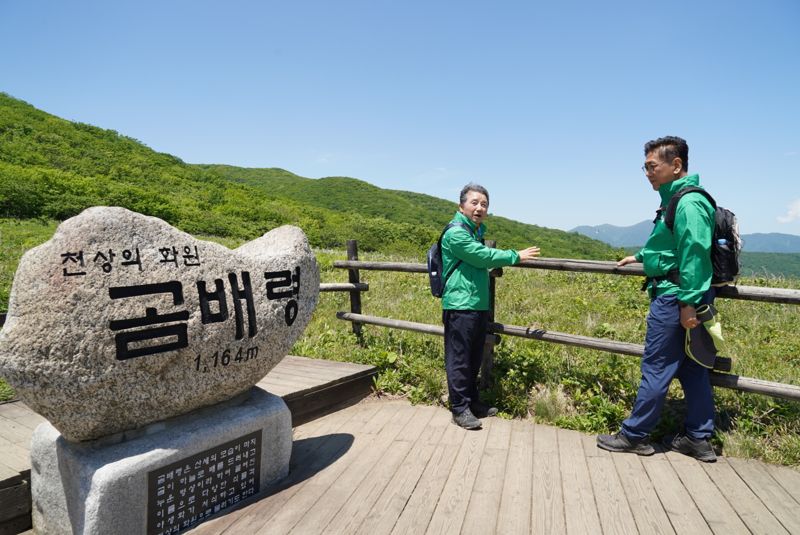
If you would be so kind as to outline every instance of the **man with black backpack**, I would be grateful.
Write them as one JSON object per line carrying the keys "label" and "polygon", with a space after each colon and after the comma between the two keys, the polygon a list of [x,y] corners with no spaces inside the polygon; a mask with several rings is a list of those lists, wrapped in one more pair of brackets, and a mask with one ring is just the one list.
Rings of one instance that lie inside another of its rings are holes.
{"label": "man with black backpack", "polygon": [[450,405],[454,423],[465,429],[477,429],[482,426],[478,418],[496,415],[497,409],[480,402],[477,386],[477,377],[480,369],[488,324],[489,294],[489,269],[512,265],[539,255],[539,247],[532,247],[519,251],[490,248],[483,244],[483,236],[486,228],[483,222],[488,214],[489,198],[488,191],[480,185],[469,183],[461,191],[458,211],[440,238],[443,320],[445,332],[445,361]]}
{"label": "man with black backpack", "polygon": [[[649,440],[650,434],[658,422],[671,380],[677,376],[684,391],[687,409],[683,432],[664,442],[669,448],[706,462],[715,462],[716,456],[709,442],[714,429],[714,404],[708,369],[689,357],[686,350],[686,331],[698,327],[697,307],[714,302],[715,290],[711,285],[713,270],[711,258],[712,236],[715,223],[715,208],[706,196],[697,191],[681,194],[677,206],[669,204],[671,199],[687,188],[699,188],[699,174],[688,175],[688,145],[684,139],[670,136],[648,142],[644,148],[646,158],[643,170],[653,188],[660,195],[661,203],[652,232],[645,245],[636,255],[623,258],[617,265],[642,262],[647,279],[646,288],[651,299],[648,317],[644,353],[641,364],[642,378],[631,415],[623,422],[621,431],[614,435],[598,435],[597,440],[598,447],[614,452],[628,452],[649,456],[655,451]],[[663,220],[664,208],[674,206],[674,219],[670,228]]]}

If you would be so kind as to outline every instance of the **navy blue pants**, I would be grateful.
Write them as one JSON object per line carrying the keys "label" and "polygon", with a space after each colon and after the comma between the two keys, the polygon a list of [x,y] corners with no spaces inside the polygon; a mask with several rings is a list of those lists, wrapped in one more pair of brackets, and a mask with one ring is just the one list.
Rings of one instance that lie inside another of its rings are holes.
{"label": "navy blue pants", "polygon": [[[685,329],[681,326],[679,306],[675,295],[661,295],[652,300],[648,317],[644,353],[641,364],[642,378],[632,413],[622,424],[622,434],[631,439],[641,439],[648,437],[658,422],[665,402],[669,386],[673,378],[678,377],[684,392],[687,408],[685,431],[688,436],[697,439],[708,439],[714,430],[714,404],[708,369],[699,365],[685,354]],[[712,303],[716,292],[713,286],[703,297],[702,303]]]}
{"label": "navy blue pants", "polygon": [[481,365],[488,324],[488,311],[454,310],[443,310],[443,318],[445,337],[445,363],[451,411],[455,414],[461,413],[473,403],[479,401],[479,395],[477,385],[477,379]]}

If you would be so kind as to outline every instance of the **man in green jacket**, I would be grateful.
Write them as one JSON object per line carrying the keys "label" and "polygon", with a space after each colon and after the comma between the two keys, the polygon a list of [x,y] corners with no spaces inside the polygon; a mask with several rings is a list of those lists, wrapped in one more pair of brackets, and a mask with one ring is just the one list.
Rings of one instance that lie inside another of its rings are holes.
{"label": "man in green jacket", "polygon": [[643,169],[654,190],[660,194],[661,205],[651,234],[643,248],[634,255],[621,259],[619,266],[641,261],[647,278],[647,288],[651,301],[648,317],[644,352],[641,364],[642,378],[632,413],[623,423],[620,432],[614,435],[599,435],[596,442],[600,448],[615,452],[629,452],[650,456],[655,450],[649,442],[650,433],[658,422],[671,380],[677,376],[684,391],[687,408],[684,431],[666,443],[670,448],[706,462],[715,462],[716,456],[708,440],[714,430],[714,404],[708,369],[688,357],[685,350],[685,331],[700,325],[695,312],[699,305],[713,302],[715,293],[711,283],[713,271],[710,254],[715,214],[715,210],[703,194],[686,194],[677,205],[673,230],[667,227],[663,219],[664,211],[673,195],[686,187],[699,186],[699,175],[688,175],[688,145],[684,139],[669,136],[646,143],[644,152],[646,158]]}
{"label": "man in green jacket", "polygon": [[489,199],[488,191],[480,185],[470,183],[463,188],[460,195],[459,209],[451,222],[453,226],[447,230],[442,238],[441,247],[443,266],[443,273],[447,274],[442,297],[443,317],[445,332],[445,360],[450,404],[454,423],[466,429],[477,429],[481,427],[478,417],[494,416],[498,410],[480,402],[477,386],[477,377],[480,369],[488,324],[489,296],[489,269],[512,265],[539,255],[539,247],[532,247],[519,251],[490,248],[483,245],[483,238],[486,228],[483,222],[488,213]]}

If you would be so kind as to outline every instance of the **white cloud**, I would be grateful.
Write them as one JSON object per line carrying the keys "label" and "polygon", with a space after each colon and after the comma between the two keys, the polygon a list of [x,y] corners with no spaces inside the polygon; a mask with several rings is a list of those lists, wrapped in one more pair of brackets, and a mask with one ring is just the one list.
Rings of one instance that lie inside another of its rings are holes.
{"label": "white cloud", "polygon": [[788,223],[792,222],[796,220],[800,220],[800,199],[796,199],[791,203],[789,204],[787,212],[784,216],[777,217],[777,221],[780,223]]}

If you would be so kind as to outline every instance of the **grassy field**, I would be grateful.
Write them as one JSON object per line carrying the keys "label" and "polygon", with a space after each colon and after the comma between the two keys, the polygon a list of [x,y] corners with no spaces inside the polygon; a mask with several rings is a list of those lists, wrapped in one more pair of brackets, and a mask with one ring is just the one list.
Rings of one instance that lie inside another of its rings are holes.
{"label": "grassy field", "polygon": [[6,219],[0,218],[0,311],[5,311],[8,306],[8,299],[13,277],[17,267],[19,260],[25,251],[46,241],[53,233],[57,225],[56,221],[38,220],[34,219],[30,220]]}
{"label": "grassy field", "polygon": [[[503,417],[528,418],[590,433],[616,431],[630,410],[640,378],[638,358],[504,336],[496,353],[494,386],[484,395],[501,408]],[[644,339],[647,298],[639,290],[640,278],[509,268],[498,282],[497,322],[637,343]],[[347,293],[324,293],[305,335],[296,343],[292,353],[312,357],[375,364],[381,372],[375,386],[379,393],[407,396],[414,403],[445,404],[446,392],[442,338],[366,325],[361,342],[352,334],[350,323],[335,319],[336,310],[350,310]],[[734,374],[800,385],[800,316],[795,306],[720,299],[718,303],[728,343],[723,353],[734,358]],[[714,439],[727,455],[750,457],[793,466],[800,466],[800,404],[719,388],[715,392],[718,411],[717,433]],[[362,294],[363,313],[440,325],[440,301],[431,297],[424,275],[362,270],[362,279],[370,283],[370,291]],[[11,277],[23,251],[50,238],[56,222],[3,220],[0,226],[0,310],[6,310]],[[679,427],[684,409],[681,389],[676,381],[655,439]],[[346,271],[332,267],[333,260],[344,259],[344,251],[317,251],[323,282],[346,281]],[[799,280],[763,277],[743,279],[742,284],[772,287],[800,288]],[[361,259],[420,262],[422,258],[362,252]],[[12,398],[14,392],[0,379],[0,400]],[[203,237],[235,248],[240,240]]]}

